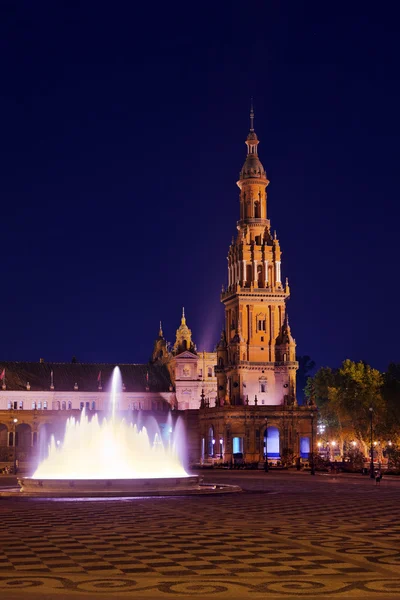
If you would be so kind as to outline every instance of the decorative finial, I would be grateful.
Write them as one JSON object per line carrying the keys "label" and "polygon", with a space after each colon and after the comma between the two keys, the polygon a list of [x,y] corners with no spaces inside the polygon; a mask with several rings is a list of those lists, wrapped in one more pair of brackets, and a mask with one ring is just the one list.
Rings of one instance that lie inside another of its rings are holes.
{"label": "decorative finial", "polygon": [[160,319],[159,337],[163,337],[162,323]]}
{"label": "decorative finial", "polygon": [[185,324],[186,323],[185,314],[185,310],[183,306],[182,311],[182,313],[181,324]]}
{"label": "decorative finial", "polygon": [[277,240],[277,234],[275,229],[274,232],[274,240]]}
{"label": "decorative finial", "polygon": [[253,98],[251,98],[251,102],[250,117],[250,131],[253,132],[254,132],[254,115],[253,102]]}

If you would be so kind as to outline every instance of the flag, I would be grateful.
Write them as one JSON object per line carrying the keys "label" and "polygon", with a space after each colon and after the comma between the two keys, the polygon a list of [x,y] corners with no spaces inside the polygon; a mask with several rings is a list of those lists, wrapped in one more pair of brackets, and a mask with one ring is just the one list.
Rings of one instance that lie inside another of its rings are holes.
{"label": "flag", "polygon": [[97,379],[98,382],[101,382],[101,371],[99,371]]}
{"label": "flag", "polygon": [[4,380],[5,378],[5,368],[4,368],[0,376],[0,380]]}

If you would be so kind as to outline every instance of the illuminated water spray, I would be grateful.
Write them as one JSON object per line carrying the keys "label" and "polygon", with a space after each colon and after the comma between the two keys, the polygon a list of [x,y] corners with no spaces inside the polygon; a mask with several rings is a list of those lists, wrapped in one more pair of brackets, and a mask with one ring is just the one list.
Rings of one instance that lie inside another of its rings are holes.
{"label": "illuminated water spray", "polygon": [[33,479],[127,479],[146,478],[150,479],[174,477],[188,477],[181,460],[183,434],[181,426],[172,431],[172,419],[168,419],[168,428],[171,429],[168,441],[164,443],[158,431],[151,442],[145,426],[139,430],[136,425],[129,424],[124,420],[118,418],[116,414],[117,400],[122,391],[121,371],[116,367],[113,372],[111,392],[111,420],[104,419],[100,424],[97,413],[90,419],[83,409],[80,420],[70,417],[67,421],[63,444],[57,445],[54,436],[51,437],[48,457],[42,461],[33,475]]}

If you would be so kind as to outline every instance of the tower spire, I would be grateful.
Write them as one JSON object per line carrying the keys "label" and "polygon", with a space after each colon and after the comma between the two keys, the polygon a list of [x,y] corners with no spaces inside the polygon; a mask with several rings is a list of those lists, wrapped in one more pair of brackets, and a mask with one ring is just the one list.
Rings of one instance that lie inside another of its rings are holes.
{"label": "tower spire", "polygon": [[184,324],[186,323],[185,314],[185,310],[183,306],[182,310],[182,314],[181,323]]}
{"label": "tower spire", "polygon": [[160,319],[159,337],[161,337],[159,338],[163,337],[162,323]]}
{"label": "tower spire", "polygon": [[250,132],[254,132],[254,113],[253,102],[253,98],[251,98],[250,118]]}

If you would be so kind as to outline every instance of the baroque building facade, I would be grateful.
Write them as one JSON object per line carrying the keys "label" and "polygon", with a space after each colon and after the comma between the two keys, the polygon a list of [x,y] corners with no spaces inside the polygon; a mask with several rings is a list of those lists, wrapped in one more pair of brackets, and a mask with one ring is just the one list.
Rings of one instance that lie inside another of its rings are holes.
{"label": "baroque building facade", "polygon": [[[254,129],[254,114],[251,110],[249,133],[246,140],[247,156],[239,176],[239,218],[236,237],[229,246],[227,286],[222,289],[221,300],[225,309],[225,324],[215,352],[198,351],[187,323],[184,308],[172,349],[167,344],[161,324],[149,363],[120,365],[123,387],[118,399],[118,409],[123,417],[134,422],[144,423],[147,416],[154,416],[162,428],[166,425],[168,412],[172,411],[173,420],[181,415],[186,424],[188,444],[189,463],[242,461],[256,463],[283,461],[290,464],[295,460],[308,459],[311,449],[312,431],[316,423],[315,406],[298,406],[296,398],[296,346],[289,323],[287,305],[290,294],[288,279],[282,284],[280,244],[267,216],[267,175],[258,155],[258,139]],[[107,413],[109,400],[108,388],[114,366],[110,364],[48,363],[41,359],[38,363],[0,362],[0,463],[19,456],[21,460],[36,460],[51,436],[61,440],[68,416],[78,417],[81,411]]]}

